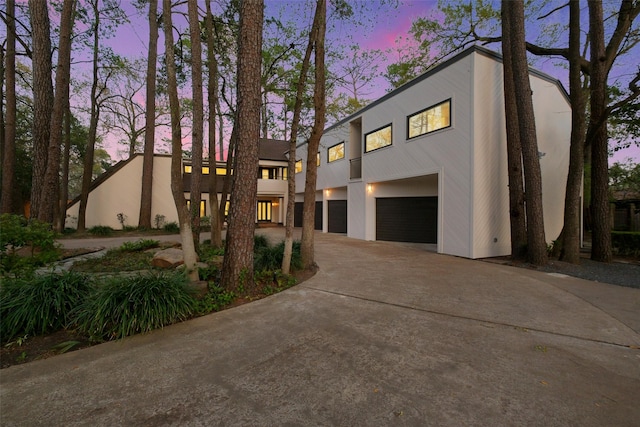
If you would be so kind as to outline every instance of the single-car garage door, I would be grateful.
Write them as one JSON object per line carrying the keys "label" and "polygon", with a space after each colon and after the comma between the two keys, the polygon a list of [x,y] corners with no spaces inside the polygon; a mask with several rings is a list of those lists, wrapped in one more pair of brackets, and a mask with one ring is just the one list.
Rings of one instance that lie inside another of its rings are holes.
{"label": "single-car garage door", "polygon": [[[322,230],[323,219],[322,216],[322,201],[316,201],[315,206],[314,230]],[[302,227],[303,217],[303,202],[296,202],[294,206],[294,227]]]}
{"label": "single-car garage door", "polygon": [[404,198],[376,198],[376,240],[423,243],[437,243],[437,219],[438,197],[406,197]]}
{"label": "single-car garage door", "polygon": [[347,233],[347,200],[328,200],[328,232],[335,233]]}

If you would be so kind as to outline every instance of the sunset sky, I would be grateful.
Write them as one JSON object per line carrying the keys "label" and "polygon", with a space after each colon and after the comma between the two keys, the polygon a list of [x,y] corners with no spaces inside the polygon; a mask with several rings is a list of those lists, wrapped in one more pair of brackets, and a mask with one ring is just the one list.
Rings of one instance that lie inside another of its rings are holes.
{"label": "sunset sky", "polygon": [[[365,1],[351,2],[361,7],[357,10],[362,22],[367,24],[355,29],[345,24],[329,28],[327,38],[335,40],[350,37],[363,49],[393,49],[397,37],[406,37],[412,22],[417,17],[426,15],[436,8],[437,0],[401,0],[396,9],[390,6],[379,7],[376,2]],[[105,42],[117,53],[130,58],[146,58],[148,34],[147,17],[141,14],[126,0],[122,2],[131,22],[119,26],[117,36]],[[309,25],[312,19],[313,9],[307,6],[309,2],[290,0],[266,0],[266,16],[282,14],[285,19],[294,19],[301,25]],[[567,71],[565,67],[559,67],[549,60],[538,62],[537,67],[557,78],[567,87]],[[367,92],[367,98],[375,99],[381,96],[389,90],[388,82],[380,77]],[[623,160],[628,157],[634,158],[636,162],[640,161],[640,148],[635,147],[618,152],[613,160]],[[629,72],[633,73],[638,64],[629,64]],[[161,34],[159,42],[159,51],[163,50],[163,38]],[[486,46],[493,50],[500,50],[499,44]],[[175,17],[176,25],[187,25],[177,17]],[[108,149],[114,159],[118,157],[113,149]],[[557,0],[560,6],[565,0]],[[381,64],[382,68],[387,64]]]}

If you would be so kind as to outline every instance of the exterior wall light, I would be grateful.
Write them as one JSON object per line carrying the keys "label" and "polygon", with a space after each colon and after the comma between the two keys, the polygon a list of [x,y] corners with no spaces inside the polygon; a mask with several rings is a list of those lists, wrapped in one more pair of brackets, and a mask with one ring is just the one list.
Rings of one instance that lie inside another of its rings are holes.
{"label": "exterior wall light", "polygon": [[370,184],[368,184],[367,187],[367,192],[370,193],[373,191],[373,186]]}

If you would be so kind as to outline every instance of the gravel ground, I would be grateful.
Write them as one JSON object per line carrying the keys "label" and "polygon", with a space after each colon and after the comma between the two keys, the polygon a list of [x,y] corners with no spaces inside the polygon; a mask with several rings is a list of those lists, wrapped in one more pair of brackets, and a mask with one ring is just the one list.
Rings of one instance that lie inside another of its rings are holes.
{"label": "gravel ground", "polygon": [[582,258],[580,265],[571,264],[564,262],[554,260],[544,267],[536,268],[541,271],[565,274],[571,276],[578,277],[583,279],[627,287],[640,288],[640,263],[637,261],[618,261],[610,263],[595,262],[589,259]]}

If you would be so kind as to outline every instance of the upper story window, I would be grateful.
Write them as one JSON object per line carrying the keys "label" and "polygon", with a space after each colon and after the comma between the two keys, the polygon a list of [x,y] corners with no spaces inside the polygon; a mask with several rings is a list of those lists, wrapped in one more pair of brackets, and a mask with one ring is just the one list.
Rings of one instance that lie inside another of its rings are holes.
{"label": "upper story window", "polygon": [[451,127],[451,116],[450,112],[451,108],[451,99],[445,101],[428,108],[408,117],[408,124],[407,128],[408,132],[408,139],[414,138],[441,129]]}
{"label": "upper story window", "polygon": [[316,162],[316,166],[319,167],[321,163],[321,155],[319,151],[317,154]]}
{"label": "upper story window", "polygon": [[295,164],[295,172],[296,174],[302,172],[303,167],[302,164],[302,160],[297,160]]}
{"label": "upper story window", "polygon": [[388,146],[392,144],[392,125],[390,124],[386,126],[378,129],[365,135],[365,153],[379,149]]}
{"label": "upper story window", "polygon": [[344,158],[344,152],[345,144],[344,142],[340,142],[340,143],[328,148],[328,163],[333,162]]}
{"label": "upper story window", "polygon": [[[193,172],[193,168],[192,165],[184,165],[183,170],[184,174],[189,174]],[[210,172],[210,168],[207,166],[203,166],[202,169],[202,174],[207,176]],[[216,168],[216,172],[218,175],[222,175],[226,174],[226,169],[222,168]]]}

